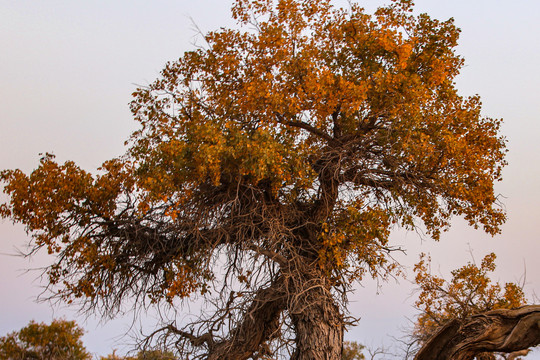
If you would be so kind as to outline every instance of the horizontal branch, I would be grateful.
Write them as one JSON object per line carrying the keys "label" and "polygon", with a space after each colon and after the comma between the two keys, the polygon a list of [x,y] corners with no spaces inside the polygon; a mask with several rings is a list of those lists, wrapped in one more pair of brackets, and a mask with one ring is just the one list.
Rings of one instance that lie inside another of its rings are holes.
{"label": "horizontal branch", "polygon": [[282,268],[286,267],[288,262],[286,258],[283,256],[273,251],[265,249],[255,245],[256,244],[250,244],[249,246],[248,244],[248,249],[253,251],[258,254],[263,255],[279,264]]}
{"label": "horizontal branch", "polygon": [[420,350],[414,360],[429,360],[433,359],[444,360],[463,360],[472,359],[476,355],[483,352],[498,352],[511,353],[528,349],[540,344],[540,305],[530,305],[515,309],[499,309],[476,315],[471,316],[463,320],[453,320],[440,329]]}
{"label": "horizontal branch", "polygon": [[338,143],[337,140],[324,131],[309,124],[301,121],[293,120],[289,120],[285,118],[282,114],[276,112],[275,114],[278,119],[278,122],[284,125],[299,128],[306,130],[314,135],[324,139],[331,144],[335,145]]}

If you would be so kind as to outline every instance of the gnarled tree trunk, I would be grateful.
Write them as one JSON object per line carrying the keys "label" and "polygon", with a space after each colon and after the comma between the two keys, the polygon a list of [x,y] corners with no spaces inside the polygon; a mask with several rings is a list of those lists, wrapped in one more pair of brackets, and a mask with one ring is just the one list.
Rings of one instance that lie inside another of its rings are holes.
{"label": "gnarled tree trunk", "polygon": [[323,285],[322,282],[316,282],[310,287],[301,292],[294,302],[291,311],[291,317],[296,333],[296,348],[291,360],[340,360],[341,356],[343,339],[343,318],[330,293],[328,288]]}
{"label": "gnarled tree trunk", "polygon": [[504,309],[495,310],[469,317],[463,320],[453,320],[438,331],[421,349],[416,356],[414,360],[468,360],[473,359],[475,355],[484,352],[499,352],[510,353],[527,349],[540,344],[540,305],[531,305],[512,310]]}

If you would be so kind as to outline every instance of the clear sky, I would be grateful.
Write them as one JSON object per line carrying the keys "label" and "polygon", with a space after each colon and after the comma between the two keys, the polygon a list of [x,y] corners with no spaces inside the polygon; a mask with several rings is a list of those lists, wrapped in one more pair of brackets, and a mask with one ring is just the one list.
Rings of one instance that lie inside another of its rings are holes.
{"label": "clear sky", "polygon": [[[124,153],[123,142],[135,128],[128,107],[131,95],[137,84],[145,85],[157,77],[164,64],[192,48],[196,37],[195,23],[204,32],[224,26],[235,26],[229,15],[231,0],[81,1],[57,0],[0,0],[0,169],[15,168],[30,171],[38,164],[39,153],[54,152],[60,160],[73,160],[88,170],[93,170],[105,160]],[[485,116],[504,118],[503,133],[508,139],[508,164],[496,189],[503,197],[508,216],[501,235],[494,238],[469,228],[459,218],[438,243],[398,231],[393,236],[393,244],[401,244],[409,251],[399,259],[408,267],[416,262],[420,251],[432,253],[434,268],[445,274],[471,260],[470,248],[477,261],[492,250],[498,254],[496,281],[519,281],[526,273],[526,290],[531,298],[540,293],[540,238],[538,227],[540,220],[540,24],[540,2],[535,0],[416,0],[416,9],[443,20],[453,17],[462,31],[458,52],[465,57],[466,64],[457,82],[462,95],[481,94]],[[45,255],[31,261],[10,255],[23,248],[27,238],[22,228],[3,220],[0,225],[0,336],[24,326],[32,319],[49,322],[53,317],[63,316],[75,319],[88,330],[84,340],[90,352],[104,355],[132,340],[118,337],[130,330],[130,314],[107,324],[96,318],[77,315],[73,309],[34,302],[40,291],[39,271],[25,272],[27,268],[38,268],[48,262]],[[362,318],[358,326],[348,332],[347,337],[374,346],[393,344],[392,336],[399,337],[415,312],[412,306],[415,299],[412,284],[402,279],[399,283],[391,282],[379,288],[370,282],[363,283],[351,298],[351,313]],[[370,10],[383,1],[358,1]],[[526,359],[540,359],[539,351]],[[144,319],[144,327],[153,320]]]}

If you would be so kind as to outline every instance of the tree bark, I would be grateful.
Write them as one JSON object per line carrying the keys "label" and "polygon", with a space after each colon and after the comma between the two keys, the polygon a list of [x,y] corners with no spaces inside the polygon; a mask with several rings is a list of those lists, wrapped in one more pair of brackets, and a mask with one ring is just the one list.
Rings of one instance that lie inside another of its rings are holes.
{"label": "tree bark", "polygon": [[279,318],[281,313],[284,309],[286,303],[282,288],[283,282],[281,277],[268,288],[259,290],[251,305],[244,315],[243,321],[237,328],[232,330],[230,338],[221,342],[213,344],[208,344],[210,349],[207,360],[243,360],[248,359],[256,353],[260,354],[266,349],[265,343],[280,335],[280,323]]}
{"label": "tree bark", "polygon": [[340,360],[341,356],[343,340],[343,318],[333,298],[327,289],[321,284],[316,284],[311,287],[306,289],[298,296],[293,308],[291,315],[296,334],[296,348],[291,360]]}
{"label": "tree bark", "polygon": [[497,352],[510,353],[527,349],[540,344],[540,305],[530,305],[515,309],[499,309],[476,315],[460,320],[454,320],[442,327],[420,350],[414,360],[468,360],[473,359],[475,355],[484,352]]}

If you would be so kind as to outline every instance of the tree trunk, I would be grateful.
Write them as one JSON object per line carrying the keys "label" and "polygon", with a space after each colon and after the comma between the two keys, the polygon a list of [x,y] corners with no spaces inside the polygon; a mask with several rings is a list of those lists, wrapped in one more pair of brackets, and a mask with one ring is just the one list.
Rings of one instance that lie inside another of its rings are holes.
{"label": "tree trunk", "polygon": [[420,350],[414,360],[471,360],[476,355],[483,352],[499,352],[510,353],[527,349],[540,344],[540,305],[531,305],[511,310],[503,309],[495,310],[469,317],[463,320],[453,320],[438,331]]}
{"label": "tree trunk", "polygon": [[291,360],[340,360],[341,356],[343,341],[343,318],[340,312],[327,288],[320,284],[313,284],[298,295],[297,299],[293,304],[291,315],[296,334],[296,349]]}

